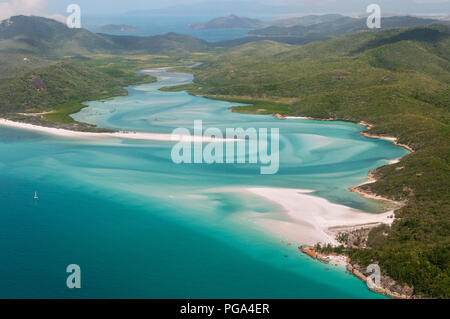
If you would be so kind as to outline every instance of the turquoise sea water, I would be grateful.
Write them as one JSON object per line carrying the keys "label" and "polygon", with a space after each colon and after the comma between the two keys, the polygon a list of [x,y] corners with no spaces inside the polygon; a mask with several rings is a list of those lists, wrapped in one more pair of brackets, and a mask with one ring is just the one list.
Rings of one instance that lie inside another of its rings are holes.
{"label": "turquoise sea water", "polygon": [[[129,96],[92,102],[73,118],[105,127],[138,131],[170,133],[176,127],[192,128],[194,120],[203,120],[205,127],[280,128],[280,169],[277,175],[259,175],[259,165],[240,164],[236,165],[174,164],[169,157],[173,143],[113,139],[81,140],[49,136],[32,132],[0,127],[0,298],[380,298],[366,289],[364,283],[340,270],[311,260],[299,253],[295,244],[288,246],[279,242],[283,235],[269,235],[257,227],[253,221],[254,216],[284,219],[284,213],[272,203],[243,193],[238,189],[248,186],[265,186],[310,189],[330,201],[376,213],[382,210],[379,205],[349,192],[347,188],[364,181],[369,170],[405,155],[406,151],[386,141],[365,138],[356,133],[364,128],[350,123],[301,120],[277,120],[270,116],[243,115],[230,112],[231,103],[191,96],[184,92],[160,92],[159,87],[191,82],[192,76],[161,70],[153,74],[159,77],[158,82],[128,88]],[[79,264],[82,271],[82,289],[69,290],[66,286],[66,267],[70,264]],[[32,199],[36,190],[39,194],[39,200]]]}

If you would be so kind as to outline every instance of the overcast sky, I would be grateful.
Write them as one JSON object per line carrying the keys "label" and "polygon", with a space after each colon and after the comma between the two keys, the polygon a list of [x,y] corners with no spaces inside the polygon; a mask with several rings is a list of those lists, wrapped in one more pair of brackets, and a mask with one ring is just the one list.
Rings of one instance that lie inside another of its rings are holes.
{"label": "overcast sky", "polygon": [[163,0],[38,0],[0,0],[0,19],[4,19],[10,16],[19,14],[52,16],[63,15],[68,4],[75,3],[80,5],[84,14],[100,15],[121,14],[128,12],[141,12],[148,9],[148,14],[170,14],[179,15],[184,13],[189,14],[196,14],[206,16],[218,16],[233,13],[238,15],[255,16],[265,15],[269,16],[290,14],[295,15],[301,15],[313,13],[363,13],[368,4],[375,3],[380,5],[384,13],[413,14],[425,14],[438,13],[449,14],[450,8],[450,0]]}

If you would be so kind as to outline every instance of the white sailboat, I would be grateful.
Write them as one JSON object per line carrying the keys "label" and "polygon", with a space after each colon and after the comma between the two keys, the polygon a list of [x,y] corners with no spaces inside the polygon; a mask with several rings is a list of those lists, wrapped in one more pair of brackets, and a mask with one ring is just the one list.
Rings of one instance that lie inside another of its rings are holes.
{"label": "white sailboat", "polygon": [[38,199],[39,198],[37,192],[35,192],[34,199]]}

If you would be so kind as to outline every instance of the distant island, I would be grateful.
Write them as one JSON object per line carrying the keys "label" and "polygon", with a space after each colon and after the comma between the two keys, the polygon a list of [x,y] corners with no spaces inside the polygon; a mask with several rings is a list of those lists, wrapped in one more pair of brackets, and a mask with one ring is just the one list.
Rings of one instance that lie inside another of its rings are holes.
{"label": "distant island", "polygon": [[138,30],[135,27],[127,25],[120,25],[108,24],[110,25],[106,25],[99,27],[97,31],[101,33],[106,32],[134,32]]}
{"label": "distant island", "polygon": [[300,17],[282,18],[271,21],[264,22],[257,19],[253,19],[244,17],[239,17],[232,14],[228,16],[216,18],[206,22],[200,22],[186,26],[191,29],[239,29],[260,29],[270,27],[272,26],[277,27],[309,26],[316,24],[337,21],[345,16],[337,14],[315,15],[309,15]]}
{"label": "distant island", "polygon": [[[294,18],[274,21],[270,26],[248,32],[250,36],[267,37],[286,37],[301,38],[308,42],[324,40],[343,35],[361,32],[367,29],[366,18],[355,18],[337,15],[325,15],[321,16],[308,16],[300,18]],[[434,24],[437,20],[406,16],[395,16],[383,18],[383,29],[401,28],[423,26]],[[299,45],[304,43],[295,43]]]}
{"label": "distant island", "polygon": [[279,19],[275,20],[270,23],[271,26],[282,27],[291,27],[300,25],[303,26],[310,26],[316,24],[336,21],[337,20],[342,18],[345,16],[338,14],[326,14],[324,15],[309,15],[300,17],[286,18]]}
{"label": "distant island", "polygon": [[220,17],[206,22],[202,22],[186,25],[190,29],[196,30],[219,29],[256,29],[265,27],[266,25],[265,23],[257,19],[252,19],[250,18],[240,17],[232,14],[226,17]]}

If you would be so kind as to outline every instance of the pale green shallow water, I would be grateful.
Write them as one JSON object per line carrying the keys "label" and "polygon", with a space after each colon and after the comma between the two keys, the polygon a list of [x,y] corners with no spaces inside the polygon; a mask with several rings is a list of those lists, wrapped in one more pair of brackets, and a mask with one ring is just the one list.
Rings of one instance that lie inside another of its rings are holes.
{"label": "pale green shallow water", "polygon": [[[0,256],[0,297],[5,298],[326,298],[376,298],[381,297],[368,291],[364,283],[340,270],[310,260],[299,253],[295,245],[287,246],[280,244],[280,236],[269,236],[257,228],[250,217],[255,213],[281,219],[286,217],[277,207],[256,197],[219,190],[247,186],[261,186],[299,188],[316,190],[315,194],[333,202],[377,213],[381,207],[350,192],[346,188],[363,182],[368,171],[406,154],[405,150],[386,141],[367,139],[356,133],[364,128],[350,123],[301,120],[280,121],[271,117],[236,114],[229,111],[230,103],[191,96],[184,92],[169,93],[157,90],[163,86],[191,82],[192,76],[168,72],[156,72],[160,82],[128,88],[129,96],[93,102],[73,118],[101,126],[127,130],[170,133],[175,127],[193,127],[193,120],[203,120],[204,126],[225,127],[276,127],[280,129],[280,169],[277,175],[259,175],[259,165],[175,165],[170,158],[172,143],[116,140],[91,141],[60,138],[14,129],[0,128]],[[72,262],[82,267],[82,289],[70,290],[65,287],[65,267]],[[37,189],[40,198],[36,201],[32,197]]]}

